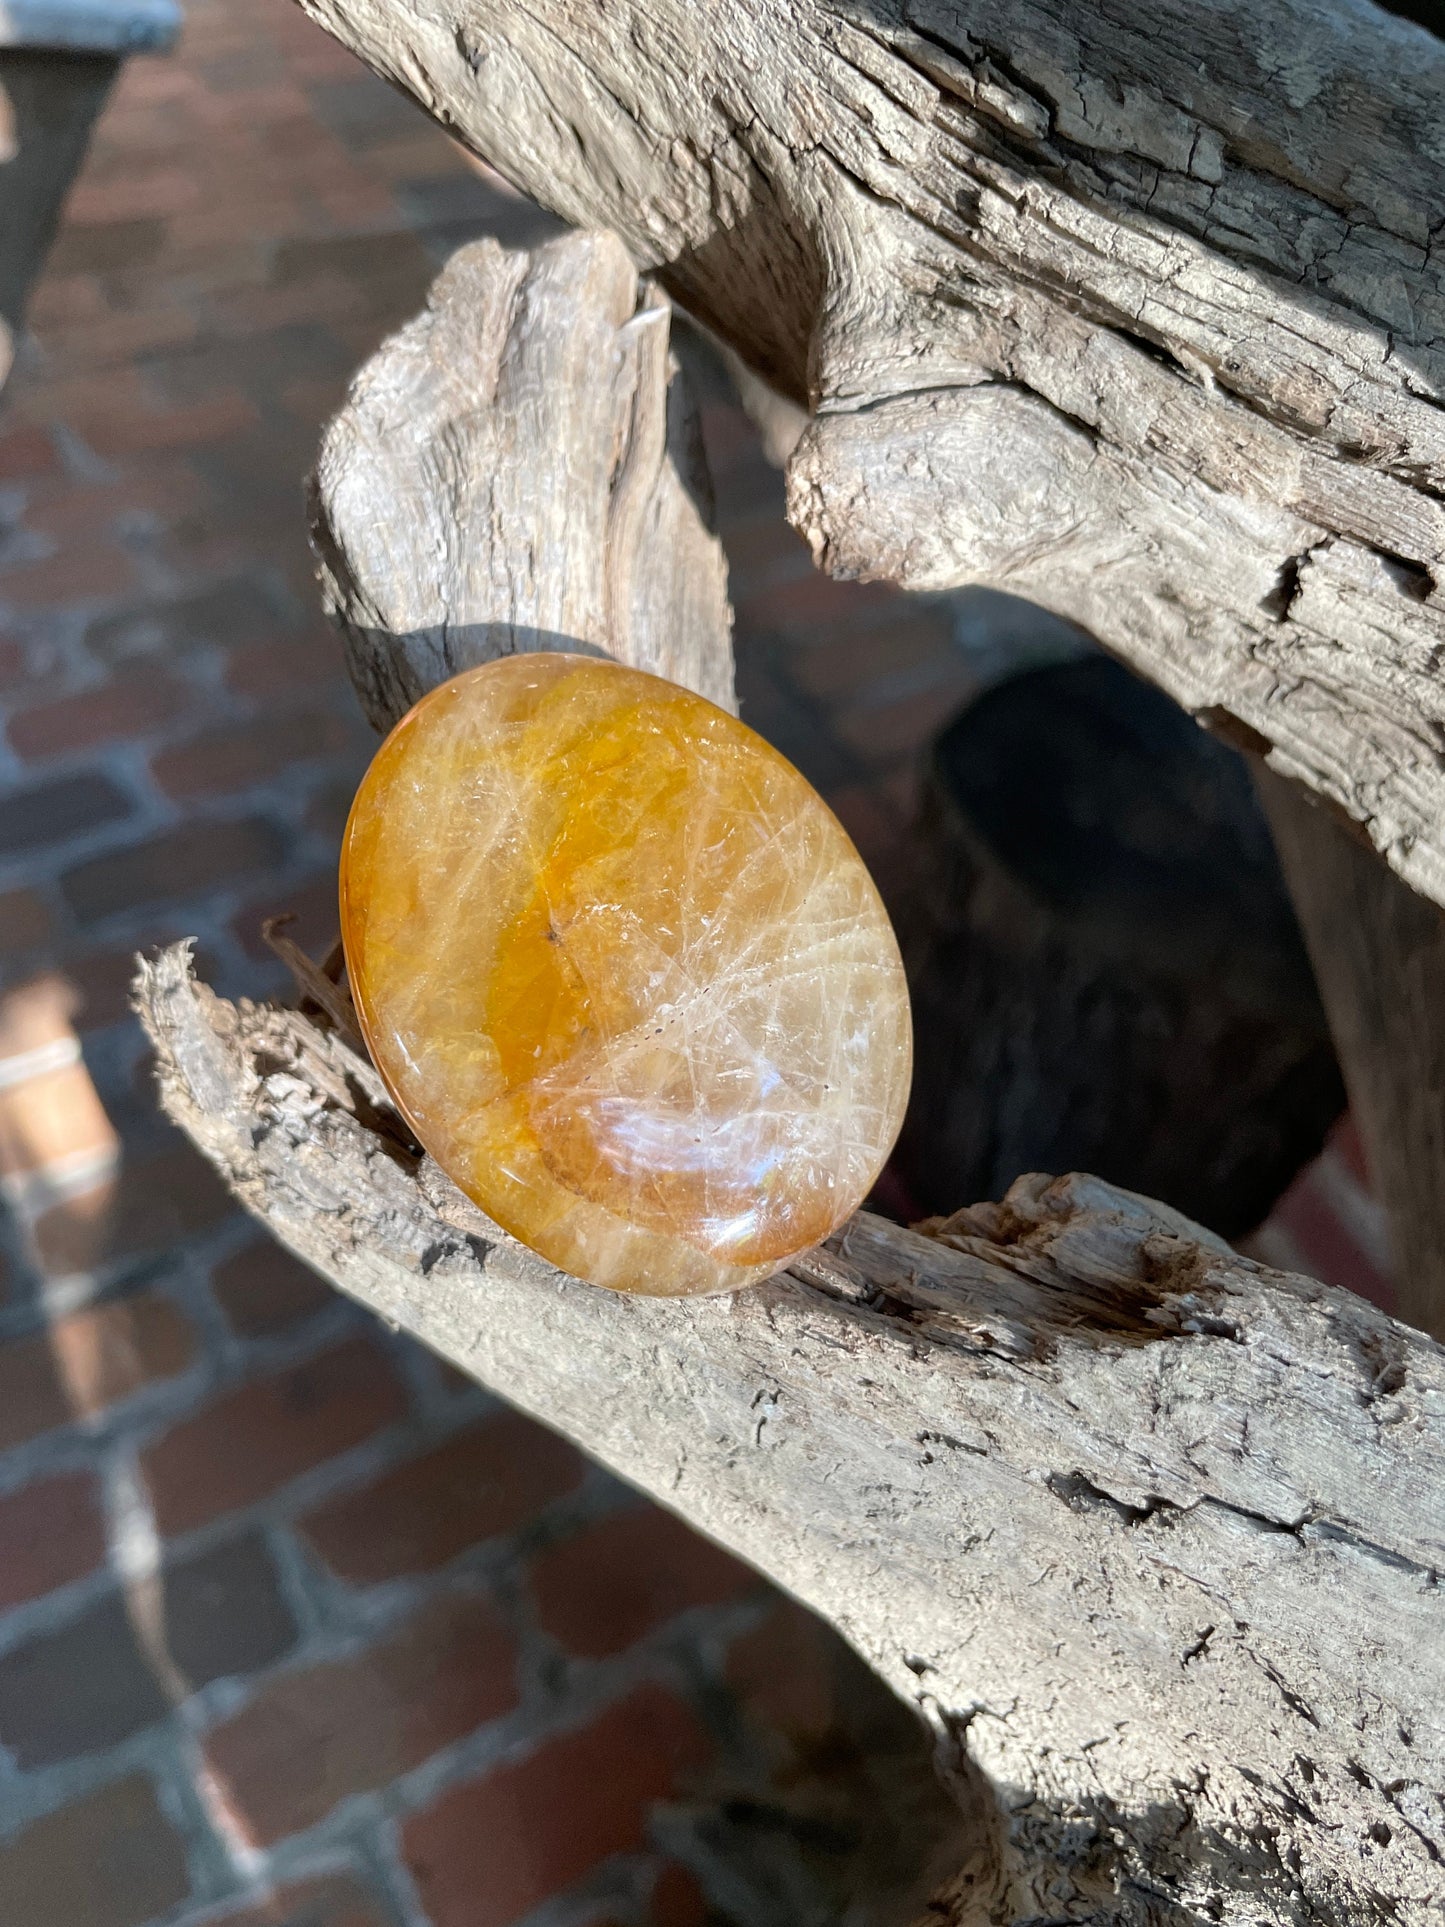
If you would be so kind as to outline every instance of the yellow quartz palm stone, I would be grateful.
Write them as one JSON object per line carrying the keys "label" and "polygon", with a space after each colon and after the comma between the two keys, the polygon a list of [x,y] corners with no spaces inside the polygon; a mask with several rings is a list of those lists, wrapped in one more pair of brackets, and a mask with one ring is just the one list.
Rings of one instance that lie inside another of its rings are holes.
{"label": "yellow quartz palm stone", "polygon": [[665,1295],[722,1291],[761,1279],[831,1233],[863,1200],[902,1124],[912,1066],[909,1009],[898,948],[877,890],[843,829],[802,775],[749,728],[702,698],[658,678],[589,656],[529,652],[465,672],[428,694],[393,730],[367,772],[348,820],[341,866],[342,927],[352,989],[374,1062],[419,1140],[463,1191],[518,1240],[577,1277],[620,1290]]}

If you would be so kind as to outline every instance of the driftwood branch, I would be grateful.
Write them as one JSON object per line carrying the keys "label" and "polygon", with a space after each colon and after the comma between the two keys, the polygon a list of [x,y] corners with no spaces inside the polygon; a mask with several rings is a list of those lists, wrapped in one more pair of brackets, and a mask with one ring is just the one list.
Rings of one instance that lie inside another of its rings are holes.
{"label": "driftwood branch", "polygon": [[[1002,1205],[966,1210],[922,1235],[865,1215],[772,1282],[731,1298],[673,1302],[622,1298],[571,1281],[507,1238],[418,1153],[367,1061],[302,1013],[224,1003],[196,983],[183,945],[144,968],[137,988],[169,1112],[280,1239],[345,1290],[585,1448],[816,1608],[930,1721],[975,1822],[969,1863],[929,1916],[939,1923],[1319,1923],[1426,1927],[1445,1893],[1445,1352],[1346,1293],[1263,1270],[1170,1211],[1086,1178],[1021,1180]],[[670,385],[664,340],[626,372],[638,291],[613,243],[573,237],[528,260],[480,248],[443,278],[428,318],[381,350],[329,437],[316,500],[331,588],[375,712],[384,720],[426,679],[593,608],[630,470],[617,420],[657,422]],[[520,571],[527,552],[520,480],[490,465],[534,458],[586,506],[590,538],[558,545],[565,579],[534,584]],[[627,605],[693,617],[673,556],[656,542],[635,548],[639,580]],[[496,287],[514,290],[473,389],[452,359],[455,330],[492,314]],[[451,399],[413,429],[369,434],[406,383]],[[592,363],[568,339],[595,340],[598,319],[542,292],[565,286],[603,304],[616,360]],[[568,368],[579,402],[495,378],[495,367]],[[598,618],[580,640],[640,651],[668,629]],[[698,494],[673,495],[676,541],[708,554]],[[697,677],[725,687],[726,623],[718,602]],[[652,439],[644,499],[668,498],[673,458]],[[620,414],[593,406],[600,370],[619,369]],[[541,411],[561,445],[527,438]],[[331,996],[308,974],[308,996],[324,1012]]]}
{"label": "driftwood branch", "polygon": [[1345,810],[1415,889],[1445,902],[1445,589],[1445,253],[1445,43],[1362,0],[1009,0],[733,0],[721,7],[680,0],[301,0],[306,10],[531,194],[577,224],[616,229],[637,261],[776,387],[815,415],[790,464],[791,513],[828,569],[933,588],[978,580],[1016,589],[1076,620],[1181,702]]}
{"label": "driftwood branch", "polygon": [[432,290],[427,309],[366,366],[324,440],[312,491],[312,528],[326,605],[346,636],[353,681],[374,723],[387,728],[436,682],[500,654],[545,648],[597,651],[685,684],[727,708],[734,706],[725,559],[711,528],[710,487],[692,405],[670,352],[668,303],[639,279],[620,241],[598,236],[564,238],[528,256],[483,240],[455,255]]}
{"label": "driftwood branch", "polygon": [[296,1013],[227,1005],[196,984],[181,946],[144,971],[139,989],[169,1111],[276,1235],[335,1282],[739,1553],[839,1626],[874,1667],[932,1721],[980,1816],[975,1857],[935,1920],[1427,1923],[1445,1894],[1445,1352],[1352,1296],[1239,1259],[1176,1215],[1088,1179],[1023,1179],[1003,1204],[961,1213],[929,1238],[860,1214],[832,1245],[768,1284],[727,1300],[630,1300],[570,1281],[506,1238],[406,1143],[371,1067]]}

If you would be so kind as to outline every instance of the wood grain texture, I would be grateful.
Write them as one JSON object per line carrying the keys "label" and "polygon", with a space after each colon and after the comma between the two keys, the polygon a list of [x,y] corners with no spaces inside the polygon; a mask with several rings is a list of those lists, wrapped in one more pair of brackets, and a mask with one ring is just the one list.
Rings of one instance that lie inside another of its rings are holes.
{"label": "wood grain texture", "polygon": [[301,0],[304,8],[532,195],[578,224],[616,229],[634,257],[764,377],[814,415],[791,461],[791,514],[829,570],[934,589],[976,580],[1019,591],[1076,620],[1188,707],[1265,750],[1273,765],[1340,805],[1414,888],[1445,902],[1445,703],[1439,666],[1445,638],[1445,312],[1440,213],[1445,204],[1445,43],[1362,0],[1008,0],[734,0],[724,8],[677,0]]}
{"label": "wood grain texture", "polygon": [[[224,1004],[194,982],[184,946],[145,967],[138,990],[168,1110],[275,1235],[350,1293],[578,1443],[814,1606],[929,1720],[976,1823],[968,1864],[929,1914],[934,1927],[1195,1927],[1204,1920],[1240,1927],[1426,1927],[1445,1894],[1445,1353],[1346,1293],[1261,1269],[1167,1210],[1085,1178],[1021,1180],[1006,1199],[914,1233],[859,1215],[832,1244],[751,1293],[688,1303],[627,1299],[576,1284],[512,1242],[407,1141],[372,1067],[299,1013]],[[427,318],[364,371],[319,471],[324,552],[361,686],[379,722],[478,650],[532,646],[558,629],[623,653],[651,646],[647,625],[607,610],[682,606],[667,544],[637,541],[627,597],[603,596],[624,423],[657,417],[667,360],[653,349],[645,395],[626,372],[634,270],[607,241],[580,239],[530,258],[475,252],[441,286]],[[565,271],[570,291],[538,329],[518,327],[519,293]],[[723,619],[694,633],[700,654],[680,680],[719,678],[729,660]],[[645,501],[672,487],[665,436],[640,472]],[[588,178],[607,181],[606,150],[591,142]],[[536,380],[508,385],[506,370],[530,357]],[[575,500],[585,541],[557,528]],[[523,423],[560,437],[565,463]],[[614,359],[572,351],[599,338]]]}
{"label": "wood grain texture", "polygon": [[640,281],[622,245],[612,236],[566,236],[527,255],[483,240],[457,252],[433,287],[426,311],[391,339],[364,368],[324,440],[312,489],[312,526],[326,604],[345,634],[353,680],[373,722],[386,729],[437,681],[505,653],[542,648],[593,651],[684,684],[730,710],[735,709],[725,562],[711,525],[710,487],[682,374],[669,353],[669,304]]}
{"label": "wood grain texture", "polygon": [[[969,1863],[934,1907],[933,1924],[1038,1923],[1425,1924],[1445,1901],[1445,1591],[1445,1358],[1430,1340],[1325,1285],[1265,1272],[1170,1212],[1086,1179],[1024,1179],[1007,1197],[917,1235],[859,1215],[827,1252],[734,1299],[675,1306],[597,1294],[515,1246],[408,1145],[371,1067],[297,1014],[228,1006],[193,984],[186,953],[174,949],[143,976],[140,1004],[157,1047],[166,1106],[262,1221],[333,1281],[559,1430],[820,1610],[927,1718],[978,1822]],[[585,304],[611,301],[611,344],[637,307],[631,268],[605,240],[577,239],[534,257],[479,251],[437,289],[429,316],[364,372],[319,474],[333,601],[350,628],[356,672],[380,722],[459,661],[457,646],[525,646],[560,621],[598,646],[640,647],[638,628],[583,625],[574,608],[604,609],[605,535],[569,547],[554,533],[572,498],[603,533],[617,469],[617,410],[594,404],[609,362],[571,348],[598,338]],[[534,334],[514,292],[564,268],[573,279]],[[727,629],[715,623],[679,677],[718,675]],[[670,596],[671,553],[654,540],[630,564]],[[1007,411],[972,451],[1006,475]],[[542,548],[564,559],[554,608],[531,560]],[[535,355],[539,380],[510,388],[488,371]],[[501,462],[539,461],[552,486],[501,473]],[[648,362],[655,400],[668,364]],[[1038,397],[1022,404],[1055,433]]]}
{"label": "wood grain texture", "polygon": [[926,1237],[860,1214],[828,1248],[752,1292],[692,1303],[632,1300],[575,1283],[509,1240],[406,1143],[371,1066],[297,1013],[224,1004],[194,981],[184,946],[145,968],[138,988],[168,1110],[280,1240],[347,1291],[679,1512],[823,1613],[931,1723],[980,1820],[971,1863],[932,1921],[1427,1923],[1445,1894],[1445,1352],[1350,1295],[1243,1260],[1173,1213],[1086,1178],[1020,1180],[1003,1204],[961,1213]]}

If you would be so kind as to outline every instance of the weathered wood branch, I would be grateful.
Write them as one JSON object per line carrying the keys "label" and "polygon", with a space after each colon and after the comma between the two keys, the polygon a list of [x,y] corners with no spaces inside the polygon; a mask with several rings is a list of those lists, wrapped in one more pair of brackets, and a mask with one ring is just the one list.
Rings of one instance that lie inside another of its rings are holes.
{"label": "weathered wood branch", "polygon": [[1018,590],[1078,621],[1174,696],[1346,810],[1414,888],[1445,902],[1445,588],[1445,229],[1445,43],[1361,0],[1089,0],[741,0],[701,8],[689,0],[300,0],[304,8],[536,198],[576,223],[617,229],[638,261],[777,387],[815,412],[791,464],[792,515],[829,569],[932,588],[979,580]]}
{"label": "weathered wood branch", "polygon": [[957,1922],[1429,1922],[1445,1896],[1445,1352],[1352,1296],[1242,1260],[1174,1214],[1088,1179],[1023,1179],[1003,1205],[961,1213],[928,1238],[861,1215],[823,1252],[766,1285],[722,1301],[634,1301],[570,1281],[506,1238],[405,1141],[371,1067],[296,1013],[224,1004],[194,982],[181,946],[145,970],[139,989],[169,1111],[276,1235],[335,1282],[742,1555],[839,1626],[874,1667],[931,1720],[974,1797],[990,1788],[972,1864],[933,1919]]}
{"label": "weathered wood branch", "polygon": [[[766,1286],[723,1300],[629,1300],[573,1282],[521,1248],[471,1206],[409,1140],[370,1064],[299,1013],[223,1003],[195,982],[183,945],[143,969],[138,988],[168,1110],[275,1235],[344,1289],[549,1424],[817,1608],[930,1723],[976,1822],[969,1863],[929,1917],[939,1923],[1314,1923],[1425,1926],[1445,1893],[1445,1352],[1347,1294],[1261,1269],[1168,1210],[1085,1178],[1021,1180],[1003,1204],[965,1211],[923,1236],[866,1216]],[[333,594],[379,720],[480,649],[535,643],[571,614],[532,618],[524,518],[557,510],[490,465],[536,453],[587,508],[591,536],[554,552],[575,578],[544,585],[550,610],[589,608],[630,466],[591,390],[627,357],[638,290],[608,241],[573,237],[523,262],[485,246],[464,257],[439,289],[429,318],[382,349],[331,435],[317,500]],[[635,652],[691,608],[669,552],[657,542],[634,551],[642,583],[626,606],[660,610],[657,629],[618,622],[581,638]],[[517,291],[474,387],[431,379],[417,357],[453,355],[451,302],[488,316],[494,283]],[[670,381],[664,340],[623,384],[622,420],[657,422]],[[568,369],[579,404],[493,379],[496,366]],[[598,324],[571,304],[582,289],[610,318],[613,363],[571,352]],[[412,434],[375,398],[451,394]],[[695,673],[719,681],[728,663],[725,620],[715,622]],[[705,541],[696,495],[682,492],[674,525],[684,546]],[[668,495],[671,458],[652,441],[645,499]],[[522,439],[541,408],[564,446]],[[436,535],[405,546],[407,522]]]}
{"label": "weathered wood branch", "polygon": [[667,302],[644,285],[615,236],[564,237],[529,256],[484,240],[456,254],[431,291],[427,309],[368,363],[324,440],[312,491],[312,528],[326,605],[346,636],[352,679],[373,722],[386,729],[428,689],[461,669],[519,649],[597,650],[696,689],[724,707],[734,708],[726,561],[712,529],[710,484],[691,403],[670,352]]}

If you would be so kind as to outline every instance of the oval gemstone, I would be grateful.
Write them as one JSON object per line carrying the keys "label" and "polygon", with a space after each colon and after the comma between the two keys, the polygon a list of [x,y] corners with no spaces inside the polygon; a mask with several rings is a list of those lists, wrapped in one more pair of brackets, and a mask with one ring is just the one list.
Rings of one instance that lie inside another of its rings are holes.
{"label": "oval gemstone", "polygon": [[341,865],[341,921],[352,992],[374,1062],[418,1139],[468,1196],[513,1236],[576,1277],[621,1290],[671,1296],[731,1289],[764,1277],[835,1230],[870,1190],[901,1126],[911,1074],[911,1027],[902,964],[883,903],[846,833],[806,780],[755,732],[704,699],[661,679],[588,656],[531,653],[498,659],[432,690],[396,727],[373,760],[350,812]]}

